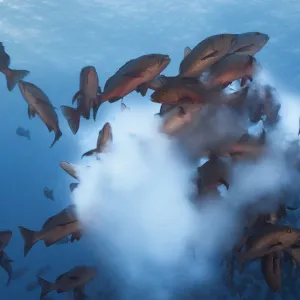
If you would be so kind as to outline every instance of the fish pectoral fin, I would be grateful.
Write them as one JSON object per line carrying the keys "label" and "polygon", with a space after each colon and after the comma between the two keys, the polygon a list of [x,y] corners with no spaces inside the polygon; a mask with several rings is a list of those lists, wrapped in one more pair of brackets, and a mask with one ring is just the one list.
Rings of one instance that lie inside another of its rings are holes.
{"label": "fish pectoral fin", "polygon": [[33,106],[29,105],[28,108],[28,116],[30,120],[31,118],[35,117],[36,112]]}
{"label": "fish pectoral fin", "polygon": [[80,90],[73,96],[72,100],[72,104],[74,104],[77,99],[81,96],[82,96],[82,91]]}
{"label": "fish pectoral fin", "polygon": [[286,209],[291,210],[296,210],[300,207],[298,206],[299,207],[294,207],[286,206]]}
{"label": "fish pectoral fin", "polygon": [[142,76],[143,72],[143,70],[141,69],[139,70],[137,70],[123,73],[123,77],[124,76],[135,78],[138,78]]}
{"label": "fish pectoral fin", "polygon": [[144,84],[140,84],[136,89],[136,92],[139,93],[144,97],[146,95],[148,88],[148,83],[142,83]]}
{"label": "fish pectoral fin", "polygon": [[191,52],[192,51],[190,47],[186,46],[188,47],[185,47],[184,52],[184,58],[186,58]]}

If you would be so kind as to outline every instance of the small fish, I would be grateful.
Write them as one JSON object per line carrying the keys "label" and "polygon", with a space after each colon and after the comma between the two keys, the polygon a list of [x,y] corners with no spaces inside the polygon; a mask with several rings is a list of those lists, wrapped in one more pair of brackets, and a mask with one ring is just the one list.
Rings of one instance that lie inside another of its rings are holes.
{"label": "small fish", "polygon": [[40,277],[44,275],[49,271],[53,269],[51,267],[50,265],[46,265],[46,266],[39,268],[36,274],[37,277]]}
{"label": "small fish", "polygon": [[126,107],[126,103],[125,105],[122,101],[121,104],[121,110],[122,112],[126,111],[130,111],[130,109],[127,105]]}
{"label": "small fish", "polygon": [[3,250],[1,253],[0,260],[0,264],[2,268],[6,271],[8,275],[7,286],[10,284],[12,277],[12,268],[11,263],[14,261],[10,259],[9,258],[5,252]]}
{"label": "small fish", "polygon": [[31,139],[30,135],[30,131],[25,129],[22,127],[18,127],[16,130],[16,134],[20,136],[25,137],[29,140]]}
{"label": "small fish", "polygon": [[71,183],[70,186],[70,191],[73,192],[75,188],[76,189],[79,185],[79,183]]}
{"label": "small fish", "polygon": [[56,279],[55,283],[49,282],[39,277],[38,281],[42,289],[40,299],[43,299],[49,292],[54,291],[58,293],[67,292],[74,289],[83,287],[87,283],[92,280],[97,276],[97,272],[96,268],[85,266],[76,266],[67,272],[62,274],[58,277]]}
{"label": "small fish", "polygon": [[245,85],[247,80],[252,81],[258,65],[256,59],[252,56],[244,54],[232,54],[225,57],[216,63],[211,67],[210,73],[210,77],[208,81],[209,86],[219,85],[224,88],[236,80],[241,79],[241,86]]}
{"label": "small fish", "polygon": [[266,282],[271,290],[275,292],[279,291],[281,288],[282,281],[281,274],[280,252],[273,252],[263,257],[261,261],[261,269]]}
{"label": "small fish", "polygon": [[71,234],[75,235],[74,236],[73,240],[76,239],[77,241],[77,232],[81,230],[81,227],[76,213],[76,209],[75,205],[70,205],[65,209],[61,211],[57,214],[49,218],[44,224],[40,231],[33,231],[20,226],[19,227],[20,232],[24,241],[24,258],[30,250],[38,241],[43,240],[47,248],[54,244],[62,238]]}
{"label": "small fish", "polygon": [[252,56],[262,49],[267,43],[269,40],[269,36],[266,34],[258,32],[248,32],[246,33],[238,34],[235,39],[235,41],[232,46],[228,53],[245,54],[252,55]]}
{"label": "small fish", "polygon": [[20,80],[18,84],[22,95],[28,104],[28,115],[30,119],[36,115],[34,114],[38,114],[41,119],[47,127],[49,132],[55,131],[55,138],[53,142],[50,147],[50,148],[59,140],[62,135],[62,133],[59,127],[59,122],[58,117],[55,111],[55,107],[51,103],[49,99],[45,93],[39,88],[33,84],[29,82],[27,82]]}
{"label": "small fish", "polygon": [[95,67],[91,66],[87,66],[82,69],[80,75],[80,83],[79,90],[74,96],[72,100],[72,104],[77,100],[77,109],[68,106],[62,105],[61,110],[64,116],[68,122],[70,128],[75,135],[79,129],[80,121],[80,116],[88,120],[90,119],[90,114],[91,104],[93,107],[93,117],[95,121],[97,111],[99,107],[98,103],[97,98],[101,93],[101,89],[99,85],[99,81],[97,73]]}
{"label": "small fish", "polygon": [[203,40],[195,46],[192,50],[188,47],[185,48],[184,54],[184,58],[180,65],[179,72],[179,76],[184,77],[192,77],[199,78],[202,72],[206,70],[210,66],[215,63],[219,60],[226,55],[231,48],[235,41],[237,34],[218,34],[209,37]]}
{"label": "small fish", "polygon": [[166,68],[170,62],[170,59],[168,55],[156,54],[150,54],[148,55],[144,55],[137,58],[129,61],[125,64],[112,76],[108,79],[104,87],[103,93],[99,96],[97,101],[92,106],[98,105],[103,102],[108,101],[112,103],[117,101],[121,99],[133,91],[136,90],[145,96],[147,89],[147,84],[152,80]]}
{"label": "small fish", "polygon": [[26,274],[28,273],[29,269],[28,267],[22,267],[24,268],[15,269],[17,270],[13,271],[11,279],[14,280],[20,279],[22,277]]}
{"label": "small fish", "polygon": [[79,171],[78,167],[73,164],[70,163],[65,161],[62,161],[61,163],[60,161],[60,165],[62,169],[66,171],[69,175],[75,179],[80,180],[79,177]]}
{"label": "small fish", "polygon": [[7,86],[7,90],[12,91],[18,82],[29,74],[30,72],[26,70],[14,70],[9,68],[10,64],[10,57],[6,52],[2,42],[0,42],[0,72],[1,72],[6,76]]}
{"label": "small fish", "polygon": [[9,243],[11,239],[12,235],[12,231],[11,230],[8,230],[4,231],[0,231],[0,255],[1,253],[6,247]]}
{"label": "small fish", "polygon": [[281,108],[281,104],[279,103],[275,97],[275,89],[268,85],[264,87],[265,96],[264,94],[263,109],[264,113],[266,116],[266,122],[270,124],[273,124],[277,122],[279,118],[279,116],[278,115]]}
{"label": "small fish", "polygon": [[32,282],[26,285],[26,291],[29,292],[34,290],[38,288],[39,286],[39,285],[38,281],[33,281],[35,282]]}
{"label": "small fish", "polygon": [[111,126],[109,122],[106,122],[103,127],[99,132],[97,142],[96,148],[89,151],[88,151],[82,155],[82,159],[85,156],[90,156],[94,154],[95,153],[99,153],[106,152],[108,149],[109,143],[111,143],[113,139]]}
{"label": "small fish", "polygon": [[54,201],[53,190],[48,189],[50,188],[45,187],[43,191],[44,192],[44,196],[49,199],[53,201]]}

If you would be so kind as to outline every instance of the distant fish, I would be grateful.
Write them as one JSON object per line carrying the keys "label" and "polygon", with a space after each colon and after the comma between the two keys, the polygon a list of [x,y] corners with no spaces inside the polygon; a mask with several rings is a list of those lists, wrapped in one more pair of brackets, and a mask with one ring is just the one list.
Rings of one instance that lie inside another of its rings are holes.
{"label": "distant fish", "polygon": [[95,278],[97,274],[96,268],[85,266],[76,266],[67,272],[62,274],[58,277],[56,279],[55,283],[49,282],[39,277],[38,280],[42,290],[41,293],[40,299],[43,299],[49,292],[53,291],[57,291],[57,293],[67,292],[71,290],[77,289],[77,293],[79,288],[81,288],[87,283]]}
{"label": "distant fish", "polygon": [[245,54],[252,55],[252,56],[262,49],[266,44],[269,40],[269,36],[266,34],[258,32],[245,32],[247,33],[238,34],[235,39],[235,41],[232,46],[228,53]]}
{"label": "distant fish", "polygon": [[46,266],[39,268],[36,274],[37,277],[43,276],[52,269],[50,265],[46,265]]}
{"label": "distant fish", "polygon": [[58,117],[55,111],[56,108],[52,105],[49,99],[45,93],[39,88],[35,85],[29,82],[21,81],[19,83],[19,87],[24,99],[28,104],[28,115],[30,119],[36,115],[34,114],[38,114],[41,119],[47,127],[49,132],[55,131],[55,138],[53,142],[50,147],[51,148],[55,143],[55,142],[59,140],[62,135],[62,133],[59,127],[59,122]]}
{"label": "distant fish", "polygon": [[40,231],[33,231],[20,226],[19,225],[19,229],[24,241],[24,258],[30,250],[38,241],[43,240],[46,247],[48,247],[54,244],[62,238],[71,234],[73,235],[71,241],[80,239],[82,233],[78,233],[81,229],[81,227],[76,213],[76,209],[75,205],[71,205],[66,208],[55,215],[49,218],[44,224]]}
{"label": "distant fish", "polygon": [[121,110],[122,112],[126,111],[130,111],[130,109],[127,105],[126,107],[126,103],[125,105],[122,101],[121,104]]}
{"label": "distant fish", "polygon": [[2,72],[6,77],[7,83],[7,87],[9,91],[12,91],[18,82],[20,80],[27,76],[30,72],[26,70],[14,70],[9,68],[10,64],[10,57],[5,51],[5,47],[4,47],[2,42],[0,42],[0,72]]}
{"label": "distant fish", "polygon": [[11,230],[8,230],[4,231],[0,231],[0,255],[1,253],[6,247],[9,243],[11,239],[12,235],[12,231]]}
{"label": "distant fish", "polygon": [[26,274],[28,273],[29,269],[28,267],[22,267],[24,268],[15,269],[17,270],[13,271],[12,276],[12,280],[16,280],[21,278]]}
{"label": "distant fish", "polygon": [[112,142],[113,138],[112,134],[112,130],[111,126],[109,122],[106,122],[102,128],[99,132],[97,142],[96,148],[86,152],[82,155],[82,157],[86,156],[90,156],[94,154],[95,153],[99,153],[106,152],[108,148],[110,142]]}
{"label": "distant fish", "polygon": [[60,162],[60,165],[62,169],[66,171],[69,175],[78,180],[79,180],[79,171],[77,167],[76,165],[75,167],[75,165],[65,161],[61,161],[63,162]]}
{"label": "distant fish", "polygon": [[93,117],[95,120],[97,111],[100,105],[96,105],[97,103],[97,96],[101,94],[101,89],[99,85],[99,81],[97,73],[95,67],[91,66],[87,66],[82,69],[80,75],[80,85],[79,90],[74,96],[72,100],[72,104],[77,100],[77,109],[71,107],[62,105],[61,110],[64,116],[67,120],[70,128],[75,135],[79,129],[80,121],[80,116],[88,120],[90,119],[90,109],[93,104]]}
{"label": "distant fish", "polygon": [[71,183],[70,186],[70,191],[73,192],[75,188],[76,189],[79,185],[79,183]]}
{"label": "distant fish", "polygon": [[217,34],[206,38],[199,43],[192,49],[186,46],[184,53],[184,58],[180,64],[179,76],[184,77],[192,77],[199,78],[202,72],[208,67],[215,63],[219,60],[226,55],[233,45],[237,35],[235,34]]}
{"label": "distant fish", "polygon": [[30,135],[30,131],[25,129],[22,127],[18,127],[16,130],[16,134],[20,136],[28,138],[29,141],[31,139]]}
{"label": "distant fish", "polygon": [[7,286],[9,285],[12,278],[12,268],[11,263],[14,261],[10,259],[9,258],[5,252],[3,251],[2,250],[0,257],[0,266],[7,272],[8,276]]}
{"label": "distant fish", "polygon": [[49,199],[53,201],[54,201],[53,190],[48,189],[50,188],[45,187],[43,191],[44,192],[44,196]]}

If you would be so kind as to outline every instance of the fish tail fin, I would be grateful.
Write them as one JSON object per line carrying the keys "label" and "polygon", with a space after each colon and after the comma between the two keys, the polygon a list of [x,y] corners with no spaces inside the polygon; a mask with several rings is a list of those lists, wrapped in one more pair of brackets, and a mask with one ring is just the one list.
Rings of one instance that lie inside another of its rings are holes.
{"label": "fish tail fin", "polygon": [[40,286],[42,290],[41,291],[40,299],[41,299],[54,289],[52,283],[39,277],[38,278],[38,283]]}
{"label": "fish tail fin", "polygon": [[83,154],[81,158],[83,158],[85,156],[92,156],[96,151],[97,153],[97,149],[93,149],[89,151],[88,151]]}
{"label": "fish tail fin", "polygon": [[26,70],[14,70],[10,69],[5,73],[7,82],[7,87],[9,91],[12,91],[18,82],[28,75],[30,72]]}
{"label": "fish tail fin", "polygon": [[76,134],[79,128],[80,120],[80,113],[75,109],[71,107],[62,105],[60,108],[64,116],[68,122],[70,128],[73,134]]}
{"label": "fish tail fin", "polygon": [[19,226],[19,229],[22,236],[24,240],[24,257],[26,256],[35,243],[39,240],[38,236],[39,232],[33,231],[25,228],[21,226]]}
{"label": "fish tail fin", "polygon": [[55,137],[53,142],[50,147],[51,149],[55,143],[59,140],[62,135],[62,133],[60,129],[58,127],[58,129],[55,133]]}

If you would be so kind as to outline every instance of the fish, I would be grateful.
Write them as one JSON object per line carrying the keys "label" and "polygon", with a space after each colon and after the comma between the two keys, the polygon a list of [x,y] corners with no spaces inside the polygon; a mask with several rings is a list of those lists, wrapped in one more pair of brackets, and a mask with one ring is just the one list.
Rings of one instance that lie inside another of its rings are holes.
{"label": "fish", "polygon": [[54,201],[53,190],[48,189],[50,188],[45,187],[43,191],[44,192],[44,196],[49,199],[53,201]]}
{"label": "fish", "polygon": [[256,59],[252,56],[244,54],[233,54],[226,56],[222,59],[213,65],[211,67],[209,78],[207,82],[208,86],[220,85],[224,88],[236,80],[241,79],[241,86],[244,86],[248,80],[252,81],[253,77],[256,73],[258,65]]}
{"label": "fish", "polygon": [[73,192],[75,188],[76,189],[79,185],[79,183],[71,183],[70,186],[70,191]]}
{"label": "fish", "polygon": [[54,131],[55,137],[53,142],[50,147],[50,148],[59,140],[62,135],[62,133],[59,127],[59,122],[58,117],[55,111],[56,108],[54,107],[45,93],[39,88],[35,85],[31,83],[20,80],[18,84],[20,90],[23,97],[28,104],[28,112],[29,120],[37,114],[45,124],[50,132]]}
{"label": "fish", "polygon": [[12,273],[13,275],[12,267],[11,263],[14,262],[14,261],[10,259],[4,251],[2,251],[0,257],[0,266],[6,271],[8,275],[8,279],[6,285],[7,286],[9,285],[12,279]]}
{"label": "fish", "polygon": [[229,54],[235,53],[236,54],[245,54],[253,56],[265,46],[269,40],[269,35],[263,33],[257,32],[248,32],[240,34],[237,35],[233,44],[231,48],[228,53]]}
{"label": "fish", "polygon": [[210,159],[205,163],[201,166],[197,168],[198,177],[197,180],[197,185],[199,194],[206,191],[211,189],[213,190],[220,185],[224,185],[228,191],[229,187],[229,179],[230,175],[229,170],[229,164],[224,161],[216,156],[211,155]]}
{"label": "fish", "polygon": [[107,101],[111,103],[115,102],[121,99],[133,91],[137,90],[143,95],[145,95],[147,90],[147,84],[165,69],[171,61],[168,55],[158,54],[151,54],[147,55],[144,55],[137,58],[129,61],[125,64],[112,76],[107,80],[102,94],[98,98],[98,100],[92,105],[94,106]]}
{"label": "fish", "polygon": [[12,236],[12,231],[10,230],[6,230],[4,231],[0,231],[0,255],[2,251],[6,248],[10,241]]}
{"label": "fish", "polygon": [[33,281],[26,285],[26,291],[29,292],[34,290],[38,288],[39,286],[39,285],[38,281]]}
{"label": "fish", "polygon": [[45,280],[38,276],[38,281],[41,287],[41,292],[40,299],[43,299],[46,295],[52,291],[56,291],[57,293],[61,293],[70,291],[70,290],[82,288],[85,284],[92,280],[97,276],[97,272],[96,268],[92,267],[84,266],[77,266],[62,274],[58,277],[56,279],[54,283]]}
{"label": "fish", "polygon": [[37,273],[36,274],[37,277],[41,277],[42,276],[52,269],[50,265],[45,265],[47,266],[44,266],[38,269]]}
{"label": "fish", "polygon": [[88,151],[83,154],[81,158],[82,158],[85,156],[90,156],[94,154],[95,153],[99,153],[106,152],[108,149],[109,143],[111,143],[113,139],[111,126],[109,122],[106,122],[102,128],[99,132],[97,142],[96,148]]}
{"label": "fish", "polygon": [[212,100],[217,96],[219,97],[220,93],[220,89],[210,89],[199,83],[197,84],[193,84],[187,83],[183,80],[181,81],[176,81],[168,83],[164,85],[160,88],[151,94],[151,101],[155,103],[168,104],[173,104],[171,105],[180,104],[204,104]]}
{"label": "fish", "polygon": [[21,278],[22,277],[26,274],[28,273],[29,269],[28,267],[22,267],[24,268],[20,268],[14,271],[13,272],[11,278],[12,280],[16,280]]}
{"label": "fish", "polygon": [[122,101],[121,104],[121,110],[122,112],[126,111],[130,111],[130,109],[127,105],[126,107],[126,103],[125,105]]}
{"label": "fish", "polygon": [[60,165],[62,169],[66,171],[69,175],[75,179],[80,180],[79,177],[79,170],[77,166],[68,162],[64,161],[63,161],[59,163],[61,164]]}
{"label": "fish", "polygon": [[33,231],[23,227],[19,226],[20,232],[24,241],[24,258],[30,250],[38,241],[43,240],[46,247],[49,247],[54,244],[62,238],[71,234],[77,239],[76,233],[82,229],[79,222],[75,211],[76,209],[75,205],[71,205],[66,208],[55,215],[49,218],[44,224],[40,231]]}
{"label": "fish", "polygon": [[25,137],[29,140],[31,139],[30,135],[30,131],[25,129],[21,127],[18,127],[16,130],[16,134],[20,136]]}
{"label": "fish", "polygon": [[281,269],[280,252],[273,252],[261,258],[261,269],[266,282],[271,290],[275,292],[279,291],[281,288],[282,281],[281,274]]}
{"label": "fish", "polygon": [[[63,105],[60,107],[63,114],[66,119],[73,134],[76,134],[78,131],[80,123],[80,116],[88,120],[90,119],[90,109],[93,108],[93,117],[95,121],[97,111],[100,105],[94,105],[98,103],[97,98],[102,93],[101,88],[99,85],[99,81],[97,73],[96,68],[92,66],[87,66],[81,69],[80,76],[80,80],[79,91],[73,96],[72,103],[73,105],[77,100],[77,108],[75,108]],[[93,107],[90,106],[93,105]]]}
{"label": "fish", "polygon": [[236,34],[230,34],[224,33],[210,36],[206,38],[196,45],[192,50],[188,47],[185,48],[184,53],[184,58],[180,64],[179,73],[179,77],[193,77],[198,78],[201,74],[205,70],[226,55],[233,45],[237,36]]}
{"label": "fish", "polygon": [[11,60],[9,54],[6,53],[5,48],[2,42],[0,42],[0,72],[1,72],[5,75],[7,83],[7,87],[8,91],[12,91],[15,87],[18,82],[27,76],[30,72],[26,70],[14,70],[9,68]]}
{"label": "fish", "polygon": [[242,269],[245,261],[260,258],[273,252],[281,251],[293,245],[298,243],[300,240],[300,230],[292,228],[288,226],[273,225],[269,225],[265,231],[261,230],[261,234],[251,239],[251,243],[248,248],[247,251],[243,252],[236,253],[236,257],[238,261],[240,272]]}

